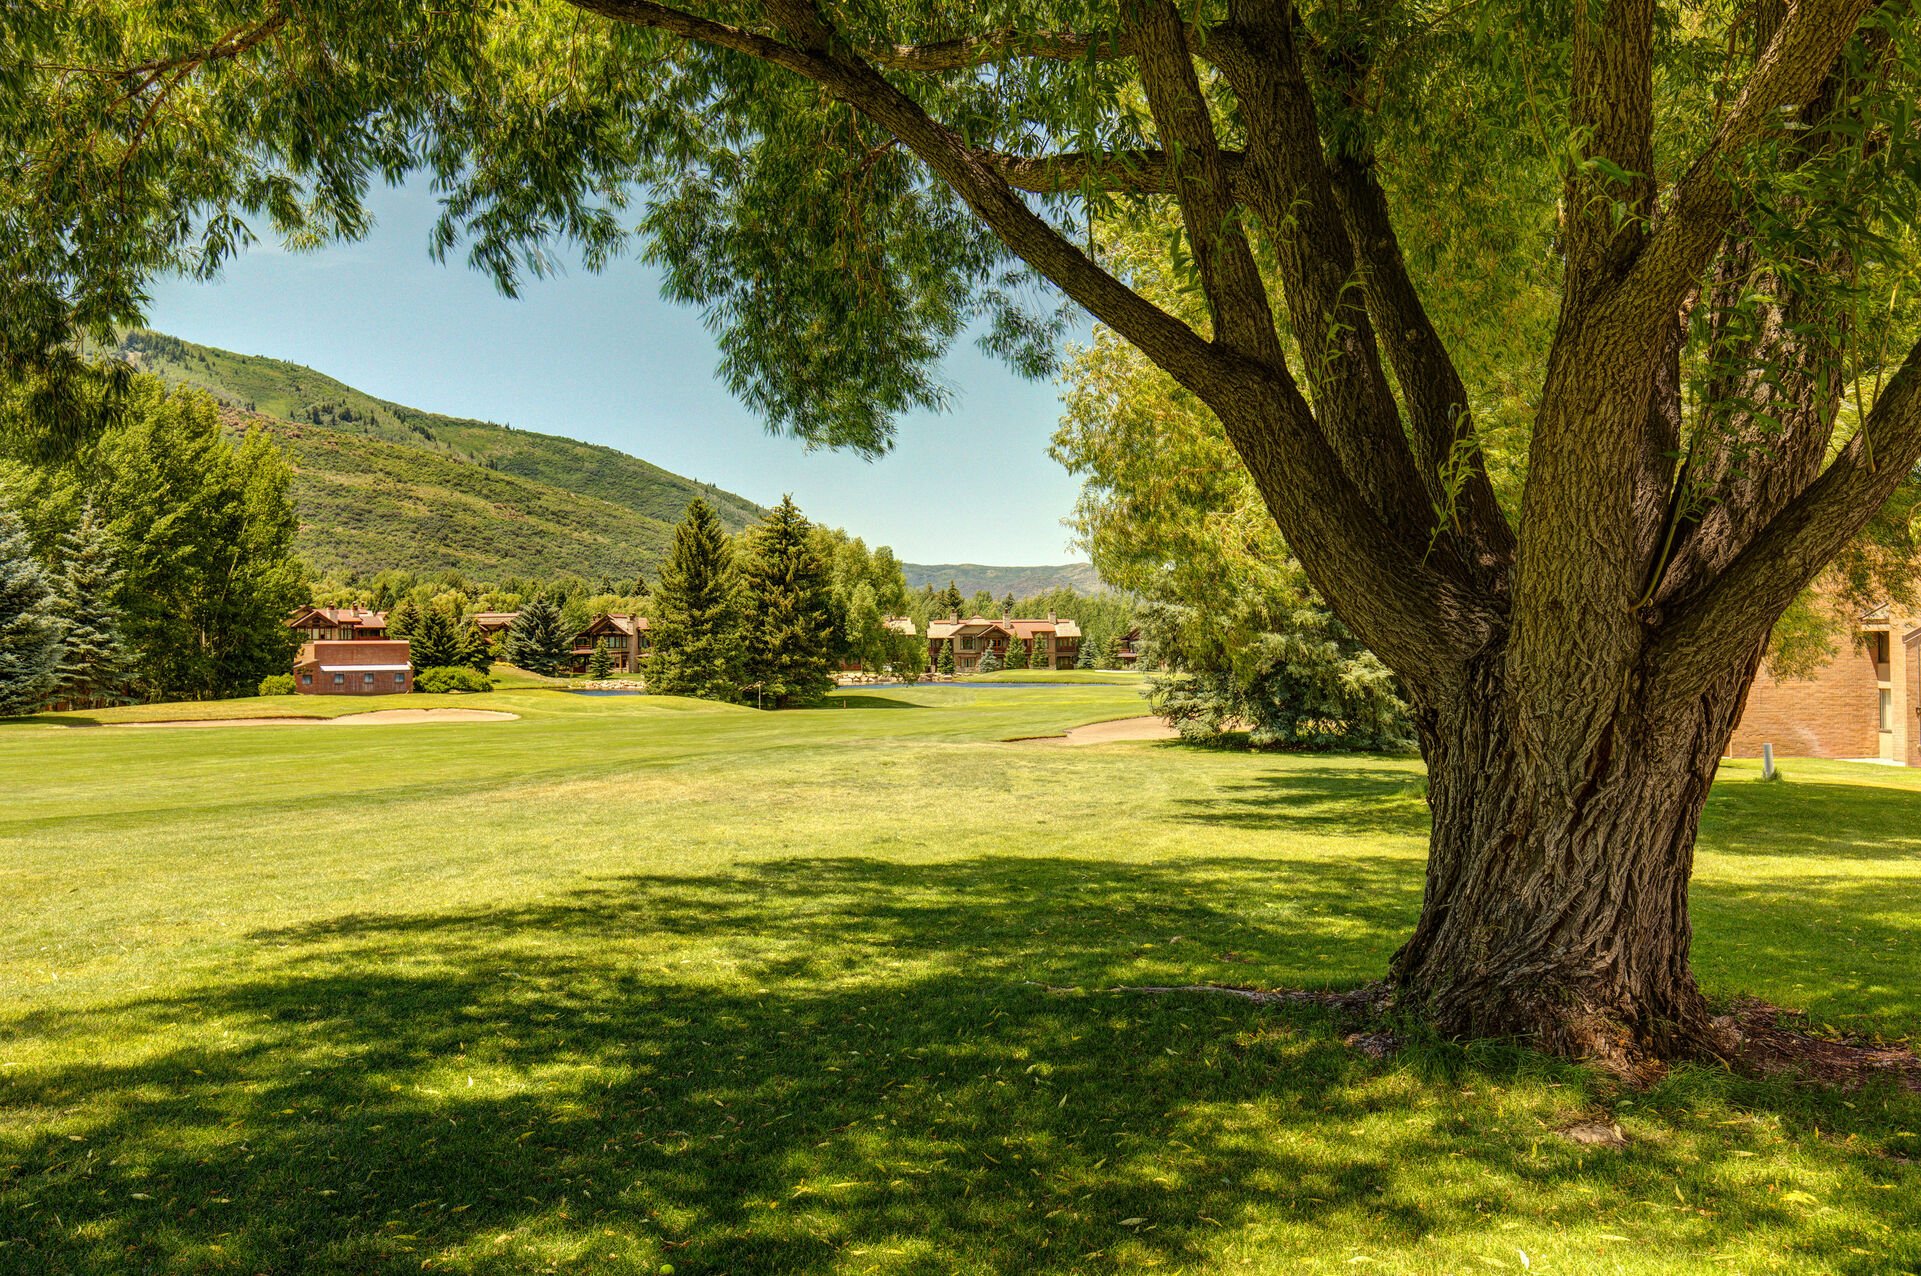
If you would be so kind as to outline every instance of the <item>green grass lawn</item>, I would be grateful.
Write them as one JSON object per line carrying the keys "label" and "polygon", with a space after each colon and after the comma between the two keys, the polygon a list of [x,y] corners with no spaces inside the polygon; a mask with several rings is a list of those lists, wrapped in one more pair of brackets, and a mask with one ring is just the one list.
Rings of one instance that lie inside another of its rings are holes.
{"label": "green grass lawn", "polygon": [[[0,733],[0,1272],[654,1273],[1549,1272],[1890,1272],[1921,1267],[1921,1097],[1755,1081],[1689,1068],[1644,1093],[1513,1048],[1417,1040],[1384,1060],[1350,1049],[1330,1012],[1209,997],[1050,992],[1153,982],[1347,987],[1377,977],[1419,904],[1425,816],[1416,761],[1255,755],[1142,743],[1048,750],[996,742],[1139,711],[1130,687],[852,691],[848,707],[774,714],[647,697],[593,699],[534,689],[448,699],[521,715],[505,723],[154,730],[21,723]],[[1698,969],[1713,994],[1768,997],[1848,1032],[1921,1032],[1921,776],[1893,769],[1795,761],[1780,785],[1730,764],[1704,819],[1696,900]],[[1621,1123],[1627,1148],[1579,1147],[1554,1131],[1597,1116]]]}

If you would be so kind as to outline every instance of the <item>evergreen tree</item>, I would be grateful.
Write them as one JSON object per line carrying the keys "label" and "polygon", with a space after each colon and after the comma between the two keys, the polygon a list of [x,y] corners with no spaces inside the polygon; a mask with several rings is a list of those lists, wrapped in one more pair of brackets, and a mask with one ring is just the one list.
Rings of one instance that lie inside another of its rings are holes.
{"label": "evergreen tree", "polygon": [[593,650],[587,663],[586,674],[590,679],[603,680],[608,678],[612,669],[611,658],[604,639],[596,639]]}
{"label": "evergreen tree", "polygon": [[78,704],[95,705],[123,698],[131,659],[119,623],[119,591],[124,572],[117,565],[109,527],[90,501],[77,524],[61,536],[59,551],[61,573],[56,585],[57,613],[64,626],[64,647],[57,698]]}
{"label": "evergreen tree", "polygon": [[1011,591],[1003,597],[1001,604],[1001,614],[1003,618],[1012,618],[1015,608],[1015,600]]}
{"label": "evergreen tree", "polygon": [[1003,667],[1007,669],[1025,669],[1031,666],[1028,645],[1017,636],[1008,639],[1008,651]]}
{"label": "evergreen tree", "polygon": [[833,685],[832,665],[835,642],[828,568],[811,533],[811,525],[788,495],[746,538],[741,573],[744,613],[745,683],[760,683],[762,694],[777,707],[816,701]]}
{"label": "evergreen tree", "polygon": [[410,599],[402,598],[388,612],[386,630],[388,638],[395,640],[412,640],[421,622],[421,611]]}
{"label": "evergreen tree", "polygon": [[1078,652],[1074,668],[1082,670],[1090,670],[1095,668],[1095,644],[1089,636],[1083,635],[1079,643]]}
{"label": "evergreen tree", "polygon": [[940,674],[948,676],[954,675],[956,668],[953,640],[951,638],[943,641],[939,651],[937,669]]}
{"label": "evergreen tree", "polygon": [[490,670],[494,657],[492,648],[487,637],[473,621],[469,620],[459,626],[459,663],[484,674]]}
{"label": "evergreen tree", "polygon": [[508,631],[505,642],[506,659],[517,667],[545,676],[555,675],[571,654],[571,636],[562,623],[560,608],[547,593],[541,593],[522,607]]}
{"label": "evergreen tree", "polygon": [[983,674],[997,672],[1003,667],[1001,659],[997,651],[990,646],[984,653],[978,665],[978,672]]}
{"label": "evergreen tree", "polygon": [[430,606],[423,610],[410,638],[412,663],[416,669],[449,667],[464,663],[466,654],[462,637],[452,617],[442,607]]}
{"label": "evergreen tree", "polygon": [[937,597],[937,613],[944,616],[956,616],[961,612],[965,601],[955,582],[951,578],[948,585]]}
{"label": "evergreen tree", "polygon": [[651,693],[733,699],[742,686],[742,638],[738,591],[731,546],[714,510],[697,496],[676,528],[670,554],[661,567],[659,586],[652,592],[651,645],[644,678]]}
{"label": "evergreen tree", "polygon": [[0,502],[0,717],[18,716],[36,710],[47,702],[58,687],[63,650],[62,627],[53,593],[38,562],[33,558],[23,524],[9,506]]}

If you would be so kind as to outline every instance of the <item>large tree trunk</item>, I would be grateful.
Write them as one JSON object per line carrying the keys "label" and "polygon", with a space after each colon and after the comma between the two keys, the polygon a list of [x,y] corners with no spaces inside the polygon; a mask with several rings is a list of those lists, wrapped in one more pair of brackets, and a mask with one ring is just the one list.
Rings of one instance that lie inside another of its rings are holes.
{"label": "large tree trunk", "polygon": [[1451,1035],[1523,1037],[1554,1053],[1594,1058],[1621,1071],[1637,1072],[1650,1061],[1717,1053],[1727,1045],[1690,973],[1688,892],[1699,816],[1760,656],[1758,651],[1703,695],[1665,702],[1656,698],[1644,673],[1629,679],[1579,756],[1549,757],[1519,740],[1556,734],[1516,731],[1499,651],[1482,661],[1468,693],[1420,715],[1433,826],[1422,913],[1415,934],[1393,959],[1392,978],[1399,1001]]}

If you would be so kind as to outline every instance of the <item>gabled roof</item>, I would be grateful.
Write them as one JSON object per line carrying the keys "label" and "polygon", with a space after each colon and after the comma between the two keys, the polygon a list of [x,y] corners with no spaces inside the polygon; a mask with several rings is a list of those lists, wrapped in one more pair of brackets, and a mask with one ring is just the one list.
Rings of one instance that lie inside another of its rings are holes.
{"label": "gabled roof", "polygon": [[578,636],[583,638],[614,633],[632,636],[650,629],[650,623],[646,617],[615,613],[597,616]]}
{"label": "gabled roof", "polygon": [[311,628],[317,625],[377,629],[385,630],[388,613],[357,607],[328,607],[306,606],[297,610],[287,623],[289,628]]}
{"label": "gabled roof", "polygon": [[884,617],[883,623],[885,628],[893,632],[911,636],[917,633],[916,627],[911,617],[901,616]]}
{"label": "gabled roof", "polygon": [[1059,638],[1080,638],[1081,632],[1075,621],[1055,618],[1020,618],[996,619],[974,616],[964,620],[930,620],[928,637],[933,640],[942,640],[960,635],[971,636],[996,633],[1027,641],[1041,635],[1052,635]]}
{"label": "gabled roof", "polygon": [[472,618],[474,624],[481,626],[510,626],[519,615],[518,610],[509,612],[476,612]]}

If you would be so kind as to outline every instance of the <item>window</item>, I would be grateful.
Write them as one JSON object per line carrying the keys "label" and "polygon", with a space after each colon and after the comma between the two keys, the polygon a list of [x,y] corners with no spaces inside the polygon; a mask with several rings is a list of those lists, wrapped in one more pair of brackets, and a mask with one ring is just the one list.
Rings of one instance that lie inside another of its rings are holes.
{"label": "window", "polygon": [[976,648],[976,638],[965,636],[959,639],[958,648],[962,651],[974,651]]}
{"label": "window", "polygon": [[368,672],[363,675],[363,685],[370,687],[375,684],[376,678],[374,673]]}
{"label": "window", "polygon": [[405,685],[407,674],[403,671],[394,673],[393,678],[396,685]]}
{"label": "window", "polygon": [[302,674],[301,679],[302,685],[313,686],[314,679],[312,674]]}
{"label": "window", "polygon": [[1878,691],[1878,729],[1882,731],[1892,731],[1892,691],[1884,688]]}
{"label": "window", "polygon": [[1875,664],[1885,664],[1889,662],[1890,638],[1888,633],[1884,631],[1872,634],[1872,658]]}
{"label": "window", "polygon": [[345,675],[341,673],[337,673],[333,675],[333,682],[335,686],[345,685]]}

